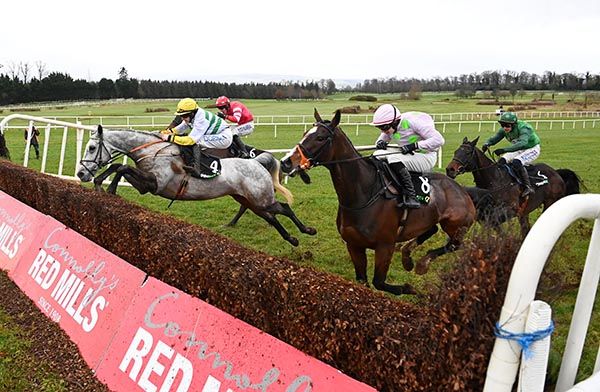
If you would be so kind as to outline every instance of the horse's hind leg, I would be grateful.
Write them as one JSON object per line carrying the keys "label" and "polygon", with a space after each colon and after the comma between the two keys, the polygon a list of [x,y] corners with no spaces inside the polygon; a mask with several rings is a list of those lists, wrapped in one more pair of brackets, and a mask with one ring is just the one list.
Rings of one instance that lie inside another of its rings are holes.
{"label": "horse's hind leg", "polygon": [[315,228],[306,226],[301,222],[292,210],[290,206],[286,203],[276,202],[267,209],[271,212],[275,214],[279,214],[284,215],[291,219],[301,232],[306,234],[313,235],[317,232]]}
{"label": "horse's hind leg", "polygon": [[382,290],[396,295],[405,294],[416,294],[415,290],[411,285],[407,283],[403,285],[393,285],[385,282],[395,248],[395,243],[378,246],[375,250],[375,267],[374,271],[373,284],[378,290]]}
{"label": "horse's hind leg", "polygon": [[449,237],[447,242],[444,246],[437,248],[431,250],[417,262],[417,265],[415,269],[415,273],[421,275],[427,273],[430,262],[434,259],[444,254],[452,252],[456,250],[462,243],[463,238],[466,233],[466,228],[460,228],[450,232],[446,231]]}
{"label": "horse's hind leg", "polygon": [[414,268],[414,264],[411,256],[411,252],[415,247],[424,243],[428,239],[435,234],[438,230],[438,226],[434,225],[428,230],[424,233],[420,235],[416,238],[411,240],[402,246],[401,250],[402,258],[402,264],[406,271],[410,271]]}
{"label": "horse's hind leg", "polygon": [[298,239],[290,235],[287,231],[276,218],[274,214],[268,211],[263,210],[251,209],[254,213],[262,218],[275,228],[284,239],[294,246],[298,246],[299,242]]}
{"label": "horse's hind leg", "polygon": [[242,205],[240,205],[240,207],[238,211],[231,221],[224,226],[228,227],[232,227],[236,225],[240,218],[241,218],[248,208],[246,206]]}

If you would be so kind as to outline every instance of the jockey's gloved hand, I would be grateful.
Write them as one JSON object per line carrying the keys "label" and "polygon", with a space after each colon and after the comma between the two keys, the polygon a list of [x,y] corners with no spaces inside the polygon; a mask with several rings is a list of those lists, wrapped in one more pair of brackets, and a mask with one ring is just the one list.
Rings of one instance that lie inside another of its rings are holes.
{"label": "jockey's gloved hand", "polygon": [[494,150],[494,152],[493,153],[498,156],[499,156],[505,153],[505,150],[502,148],[501,148]]}
{"label": "jockey's gloved hand", "polygon": [[220,112],[219,113],[218,111],[217,116],[223,119],[225,119],[225,117],[226,117],[224,113]]}
{"label": "jockey's gloved hand", "polygon": [[161,130],[160,133],[163,134],[171,134],[174,132],[170,129],[163,129],[165,130]]}
{"label": "jockey's gloved hand", "polygon": [[172,138],[175,136],[173,134],[169,134],[161,133],[161,135],[160,136],[163,141],[172,142]]}
{"label": "jockey's gloved hand", "polygon": [[489,149],[490,145],[488,143],[484,143],[482,146],[482,150],[484,153]]}
{"label": "jockey's gloved hand", "polygon": [[410,153],[411,155],[415,153],[412,152],[418,149],[418,147],[417,143],[409,143],[411,144],[407,144],[400,147],[400,152],[405,155]]}
{"label": "jockey's gloved hand", "polygon": [[383,140],[378,140],[376,143],[376,149],[386,150],[387,148],[388,142],[387,142]]}

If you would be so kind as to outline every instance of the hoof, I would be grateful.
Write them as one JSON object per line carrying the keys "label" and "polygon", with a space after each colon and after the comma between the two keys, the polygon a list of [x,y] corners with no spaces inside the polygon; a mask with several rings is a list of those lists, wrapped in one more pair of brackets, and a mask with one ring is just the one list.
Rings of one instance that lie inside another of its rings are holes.
{"label": "hoof", "polygon": [[289,237],[287,240],[288,242],[294,246],[298,246],[299,244],[299,242],[297,238],[293,237]]}
{"label": "hoof", "polygon": [[305,231],[303,232],[306,234],[310,235],[314,235],[318,232],[317,231],[315,228],[311,227],[306,227]]}
{"label": "hoof", "polygon": [[415,295],[418,294],[417,292],[412,285],[411,285],[407,283],[402,286],[402,290],[403,294],[411,295]]}
{"label": "hoof", "polygon": [[410,256],[406,257],[403,256],[402,258],[402,262],[403,266],[406,271],[412,271],[414,267],[414,264],[411,257]]}
{"label": "hoof", "polygon": [[419,275],[423,275],[427,273],[428,272],[428,268],[430,261],[431,260],[427,259],[425,260],[420,260],[417,264],[416,268],[415,269],[415,273]]}

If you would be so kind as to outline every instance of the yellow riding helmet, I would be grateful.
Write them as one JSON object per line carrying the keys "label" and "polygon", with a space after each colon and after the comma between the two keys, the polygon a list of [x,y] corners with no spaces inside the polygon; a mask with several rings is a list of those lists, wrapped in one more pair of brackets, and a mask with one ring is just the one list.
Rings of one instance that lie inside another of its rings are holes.
{"label": "yellow riding helmet", "polygon": [[176,109],[175,115],[182,115],[190,113],[197,110],[199,107],[194,99],[190,98],[185,98],[181,100],[180,100],[177,106],[177,111]]}

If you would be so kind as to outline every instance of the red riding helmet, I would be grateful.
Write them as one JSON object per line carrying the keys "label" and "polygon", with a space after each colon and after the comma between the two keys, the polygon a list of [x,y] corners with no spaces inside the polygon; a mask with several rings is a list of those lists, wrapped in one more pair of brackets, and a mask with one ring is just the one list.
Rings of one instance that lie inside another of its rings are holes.
{"label": "red riding helmet", "polygon": [[218,108],[223,107],[228,107],[230,104],[230,100],[228,97],[224,96],[220,96],[216,101],[216,105]]}

